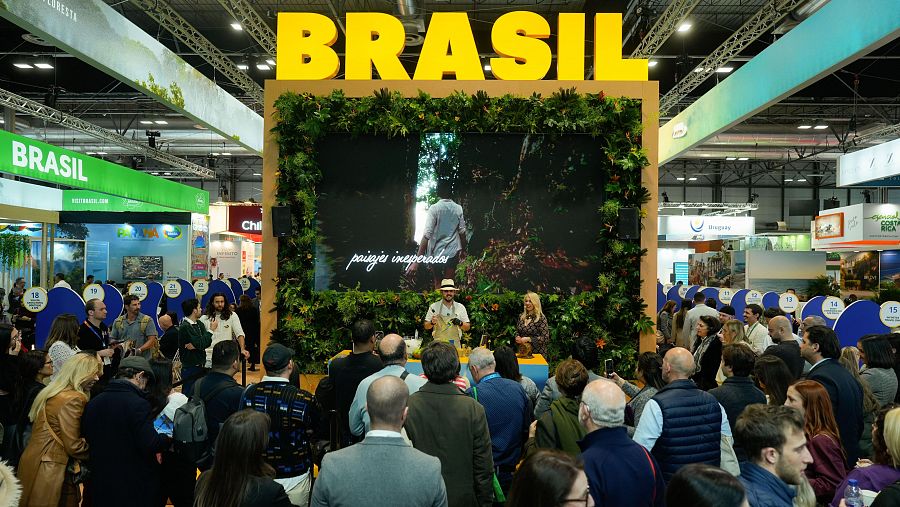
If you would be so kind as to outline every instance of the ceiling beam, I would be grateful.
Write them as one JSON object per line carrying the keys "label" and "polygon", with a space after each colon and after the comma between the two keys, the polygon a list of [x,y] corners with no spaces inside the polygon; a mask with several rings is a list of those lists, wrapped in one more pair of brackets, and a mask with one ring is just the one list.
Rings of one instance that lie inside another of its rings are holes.
{"label": "ceiling beam", "polygon": [[268,55],[274,57],[276,54],[276,34],[265,21],[253,8],[246,0],[217,0],[241,26],[262,48]]}
{"label": "ceiling beam", "polygon": [[702,69],[702,72],[691,71],[660,99],[660,115],[666,114],[691,92],[713,74],[718,69],[736,57],[753,42],[773,28],[790,12],[807,0],[778,0],[775,4],[767,3],[724,42],[699,64],[695,69]]}
{"label": "ceiling beam", "polygon": [[657,51],[677,29],[680,24],[693,10],[701,0],[673,0],[659,17],[648,33],[640,42],[630,55],[630,58],[646,59],[654,55]]}
{"label": "ceiling beam", "polygon": [[126,148],[137,153],[172,166],[173,178],[180,175],[199,176],[206,179],[215,179],[216,175],[214,171],[164,152],[153,149],[148,146],[50,107],[0,88],[0,106],[4,106],[71,129],[86,133],[92,136]]}
{"label": "ceiling beam", "polygon": [[131,0],[132,3],[139,7],[148,15],[182,42],[195,51],[217,71],[221,73],[256,102],[262,105],[263,101],[263,89],[220,50],[191,25],[164,0]]}

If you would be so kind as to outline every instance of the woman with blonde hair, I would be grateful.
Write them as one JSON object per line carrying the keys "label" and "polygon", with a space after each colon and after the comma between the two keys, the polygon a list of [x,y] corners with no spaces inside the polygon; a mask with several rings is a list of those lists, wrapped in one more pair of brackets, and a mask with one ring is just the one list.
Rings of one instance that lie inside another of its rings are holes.
{"label": "woman with blonde hair", "polygon": [[54,320],[51,327],[45,347],[52,361],[54,373],[51,377],[51,381],[60,373],[63,365],[67,360],[75,355],[80,350],[77,346],[79,326],[79,322],[75,316],[71,314],[60,314]]}
{"label": "woman with blonde hair", "polygon": [[80,421],[92,387],[102,374],[102,363],[96,354],[83,352],[76,354],[65,363],[53,381],[37,395],[29,413],[29,418],[33,423],[32,434],[19,462],[18,474],[22,484],[22,496],[21,505],[32,507],[78,506],[80,502],[79,486],[68,476],[79,461],[88,459],[88,444],[81,434]]}
{"label": "woman with blonde hair", "polygon": [[543,313],[539,296],[535,292],[528,291],[523,298],[523,311],[516,325],[516,334],[515,341],[517,344],[530,343],[532,347],[532,353],[537,354],[541,354],[547,360],[547,344],[549,340],[549,329],[546,317]]}
{"label": "woman with blonde hair", "polygon": [[722,332],[721,332],[723,344],[724,345],[743,343],[751,345],[750,339],[746,336],[743,324],[738,320],[733,319],[725,322],[722,327]]}

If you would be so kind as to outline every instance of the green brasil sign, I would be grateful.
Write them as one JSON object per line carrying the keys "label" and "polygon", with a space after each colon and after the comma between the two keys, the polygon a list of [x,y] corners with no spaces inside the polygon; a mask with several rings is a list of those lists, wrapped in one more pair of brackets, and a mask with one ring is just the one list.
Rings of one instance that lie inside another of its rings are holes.
{"label": "green brasil sign", "polygon": [[110,212],[177,212],[181,210],[140,201],[124,197],[110,195],[87,190],[63,190],[61,211],[87,211]]}
{"label": "green brasil sign", "polygon": [[89,190],[164,207],[204,214],[208,214],[209,195],[207,191],[133,170],[126,167],[4,131],[0,131],[0,171],[65,186]]}

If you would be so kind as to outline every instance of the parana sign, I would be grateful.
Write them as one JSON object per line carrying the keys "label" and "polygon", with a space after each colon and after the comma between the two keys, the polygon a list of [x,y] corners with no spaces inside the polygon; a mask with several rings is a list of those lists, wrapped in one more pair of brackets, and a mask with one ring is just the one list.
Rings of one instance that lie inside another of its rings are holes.
{"label": "parana sign", "polygon": [[[337,40],[338,31],[332,19],[320,14],[303,12],[280,12],[278,16],[276,78],[280,80],[324,80],[334,78],[341,68],[338,54],[332,47]],[[371,80],[373,67],[383,80],[410,80],[410,76],[399,61],[405,45],[405,31],[400,19],[385,13],[347,12],[346,17],[345,80]],[[542,80],[553,63],[551,47],[545,41],[551,34],[550,23],[536,12],[514,11],[502,15],[493,24],[491,32],[492,49],[499,56],[490,59],[490,71],[497,80]],[[484,80],[485,76],[467,12],[434,12],[431,17],[412,80],[441,80],[445,75],[460,80]],[[599,13],[595,15],[592,39],[594,44],[595,80],[648,81],[648,59],[622,59],[622,14]],[[556,34],[557,49],[556,72],[558,80],[584,80],[585,66],[586,16],[582,13],[559,13]]]}
{"label": "parana sign", "polygon": [[154,176],[106,161],[4,131],[0,131],[0,171],[68,187],[93,191],[170,208],[204,214],[208,213],[209,195],[207,191]]}

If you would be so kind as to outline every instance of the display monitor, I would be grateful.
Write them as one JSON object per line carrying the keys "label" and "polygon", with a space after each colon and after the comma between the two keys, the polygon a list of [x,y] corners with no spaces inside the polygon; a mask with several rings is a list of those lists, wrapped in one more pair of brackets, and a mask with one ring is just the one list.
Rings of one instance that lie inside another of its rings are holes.
{"label": "display monitor", "polygon": [[122,273],[125,280],[162,280],[164,276],[163,263],[163,256],[123,256]]}
{"label": "display monitor", "polygon": [[314,287],[318,290],[430,290],[438,287],[442,279],[451,278],[471,291],[526,290],[564,294],[590,290],[596,286],[601,248],[597,241],[604,226],[597,208],[602,207],[607,183],[602,176],[613,166],[603,149],[603,139],[584,134],[551,135],[547,134],[435,133],[406,137],[327,135],[317,143],[317,162],[323,176],[317,188],[315,267]]}

